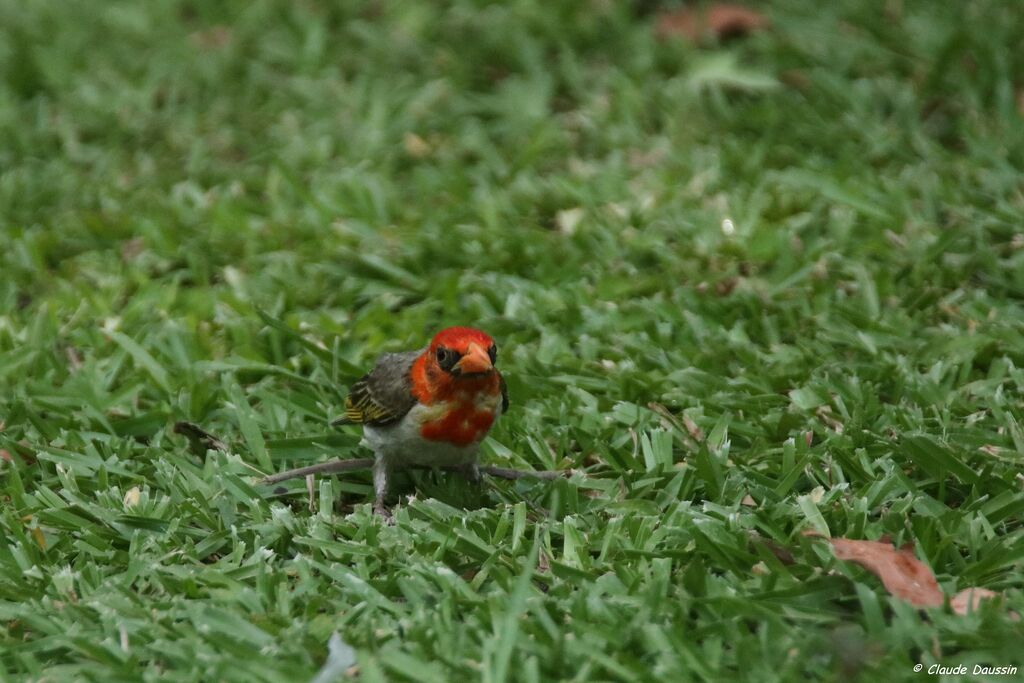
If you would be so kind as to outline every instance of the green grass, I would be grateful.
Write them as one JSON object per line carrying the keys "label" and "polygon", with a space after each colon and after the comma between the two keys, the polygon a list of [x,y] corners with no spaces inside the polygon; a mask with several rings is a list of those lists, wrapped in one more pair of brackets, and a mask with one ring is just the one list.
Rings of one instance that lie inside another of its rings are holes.
{"label": "green grass", "polygon": [[[0,681],[309,681],[329,658],[335,672],[357,663],[360,681],[924,679],[914,663],[1024,665],[1022,626],[1007,611],[1024,612],[1024,488],[1024,230],[1023,16],[1015,2],[767,2],[773,30],[719,47],[655,41],[650,18],[623,2],[367,3],[169,1],[88,3],[0,0],[0,447],[12,457],[0,470]],[[291,481],[285,494],[256,487],[257,475],[335,457],[361,457],[358,429],[329,430],[348,385],[380,352],[415,347],[444,325],[469,323],[498,338],[514,407],[485,447],[485,461],[514,467],[578,469],[567,482],[493,484],[477,492],[456,477],[421,475],[407,482],[393,529],[369,514],[369,475]],[[969,616],[918,611],[887,596],[880,582],[801,533],[825,527],[834,535],[912,543],[948,592],[983,585],[1007,597]],[[194,449],[171,429],[176,420],[192,420],[225,440],[230,453]]]}

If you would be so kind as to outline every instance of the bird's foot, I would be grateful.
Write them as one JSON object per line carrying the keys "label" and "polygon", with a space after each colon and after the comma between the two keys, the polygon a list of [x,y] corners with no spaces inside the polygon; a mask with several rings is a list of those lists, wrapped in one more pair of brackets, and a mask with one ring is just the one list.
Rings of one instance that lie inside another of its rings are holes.
{"label": "bird's foot", "polygon": [[373,505],[373,513],[381,517],[385,524],[390,525],[394,525],[395,521],[391,510],[380,500],[376,500]]}

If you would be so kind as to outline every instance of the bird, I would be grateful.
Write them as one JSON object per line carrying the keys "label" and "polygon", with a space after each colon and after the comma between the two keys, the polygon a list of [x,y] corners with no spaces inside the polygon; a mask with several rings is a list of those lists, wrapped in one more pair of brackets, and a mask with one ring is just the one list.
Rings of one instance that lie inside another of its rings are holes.
{"label": "bird", "polygon": [[495,341],[485,332],[470,327],[454,326],[438,331],[425,348],[381,355],[371,370],[352,385],[344,403],[344,415],[331,424],[362,424],[364,445],[373,451],[374,512],[388,519],[392,516],[384,503],[393,471],[413,467],[441,467],[459,470],[472,482],[479,482],[478,453],[480,445],[498,418],[509,409],[507,384],[496,367],[497,349]]}

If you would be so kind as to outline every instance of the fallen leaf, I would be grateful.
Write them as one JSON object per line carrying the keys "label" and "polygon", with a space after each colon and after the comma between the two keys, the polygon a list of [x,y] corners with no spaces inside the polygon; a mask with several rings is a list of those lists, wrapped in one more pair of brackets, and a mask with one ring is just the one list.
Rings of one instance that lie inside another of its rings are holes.
{"label": "fallen leaf", "polygon": [[[944,605],[945,597],[930,569],[913,554],[913,543],[908,543],[897,549],[890,542],[886,536],[880,541],[855,540],[842,538],[828,538],[814,531],[809,531],[804,534],[811,537],[825,538],[831,543],[836,559],[854,562],[861,565],[880,578],[890,594],[918,607],[935,607]],[[985,588],[967,588],[959,592],[950,599],[950,607],[957,614],[962,615],[977,610],[982,600],[1002,598],[1000,594]],[[1012,611],[1008,616],[1017,622],[1021,617]]]}
{"label": "fallen leaf", "polygon": [[[840,538],[828,538],[837,559],[854,562],[862,566],[879,578],[889,593],[916,606],[923,607],[941,606],[944,601],[944,595],[930,569],[915,556],[911,548],[907,546],[898,549],[888,543]],[[807,532],[809,536],[824,537],[816,532]]]}
{"label": "fallen leaf", "polygon": [[981,602],[988,599],[999,598],[999,594],[987,589],[981,588],[969,588],[961,591],[951,598],[950,605],[954,612],[961,615],[965,615],[978,609]]}
{"label": "fallen leaf", "polygon": [[685,7],[661,13],[656,20],[655,34],[661,38],[681,37],[696,43],[706,36],[721,40],[739,37],[767,28],[768,20],[760,13],[741,5],[718,3],[704,9],[692,7]]}

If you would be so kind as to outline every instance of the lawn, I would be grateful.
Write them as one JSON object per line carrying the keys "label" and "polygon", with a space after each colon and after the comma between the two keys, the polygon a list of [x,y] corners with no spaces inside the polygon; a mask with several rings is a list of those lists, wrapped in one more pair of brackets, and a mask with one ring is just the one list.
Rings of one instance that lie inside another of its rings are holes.
{"label": "lawn", "polygon": [[[1023,666],[1024,465],[1024,15],[1015,1],[773,1],[757,5],[771,26],[725,43],[656,37],[658,3],[597,0],[538,2],[109,1],[0,1],[0,681],[312,681],[498,681],[939,680],[913,666]],[[489,465],[574,471],[559,482],[489,481],[479,488],[446,473],[416,473],[403,480],[393,527],[372,514],[369,472],[261,487],[260,476],[337,457],[366,457],[357,427],[330,428],[349,386],[382,352],[416,348],[446,324],[476,325],[496,337],[513,404],[482,449]],[[976,585],[1002,594],[966,615],[908,604],[808,532],[910,545],[948,594]],[[174,433],[175,422],[191,421],[224,441],[224,451]]]}

